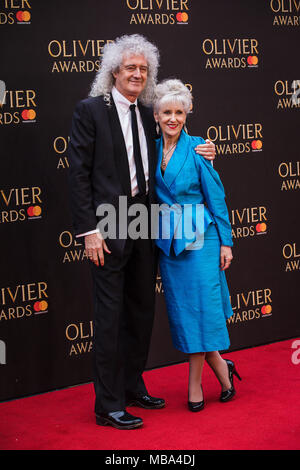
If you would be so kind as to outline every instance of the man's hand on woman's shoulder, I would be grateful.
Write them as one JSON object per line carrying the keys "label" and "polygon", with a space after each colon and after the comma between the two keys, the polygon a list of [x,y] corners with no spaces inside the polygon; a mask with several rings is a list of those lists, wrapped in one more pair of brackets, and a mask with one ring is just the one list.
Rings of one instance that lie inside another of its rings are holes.
{"label": "man's hand on woman's shoulder", "polygon": [[205,144],[200,144],[197,146],[195,148],[196,153],[200,154],[205,158],[209,160],[214,160],[216,155],[215,144],[210,141],[207,138],[205,142]]}

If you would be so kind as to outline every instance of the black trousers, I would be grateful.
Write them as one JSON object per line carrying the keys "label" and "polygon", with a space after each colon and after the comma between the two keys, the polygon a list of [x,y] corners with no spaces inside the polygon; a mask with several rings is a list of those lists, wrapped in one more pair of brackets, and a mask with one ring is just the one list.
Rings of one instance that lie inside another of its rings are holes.
{"label": "black trousers", "polygon": [[127,239],[122,257],[104,253],[105,261],[103,266],[97,266],[91,263],[94,288],[94,300],[95,304],[94,319],[94,339],[93,344],[95,373],[94,384],[96,397],[95,408],[96,413],[124,410],[126,406],[126,402],[132,394],[147,392],[142,376],[146,363],[151,337],[155,305],[156,258],[151,239]]}

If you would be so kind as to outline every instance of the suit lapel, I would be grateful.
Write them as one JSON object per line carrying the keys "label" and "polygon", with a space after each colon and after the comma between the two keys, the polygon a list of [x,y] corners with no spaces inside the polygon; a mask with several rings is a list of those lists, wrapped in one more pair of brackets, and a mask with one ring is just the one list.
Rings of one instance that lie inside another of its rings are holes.
{"label": "suit lapel", "polygon": [[111,130],[114,153],[114,157],[117,171],[125,194],[129,197],[131,197],[131,183],[129,165],[127,152],[122,130],[119,119],[116,107],[111,95],[111,105],[107,107],[109,117],[109,121]]}
{"label": "suit lapel", "polygon": [[189,138],[187,134],[183,131],[182,131],[175,150],[166,168],[164,175],[164,180],[168,187],[170,188],[174,181],[176,179],[184,165],[187,158],[189,148],[188,143],[189,145]]}

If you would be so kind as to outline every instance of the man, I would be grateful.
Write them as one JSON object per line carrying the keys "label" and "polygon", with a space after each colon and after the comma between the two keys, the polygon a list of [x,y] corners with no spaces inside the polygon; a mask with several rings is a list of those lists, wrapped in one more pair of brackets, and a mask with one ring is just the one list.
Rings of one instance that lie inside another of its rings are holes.
{"label": "man", "polygon": [[[76,107],[73,118],[69,145],[71,205],[76,236],[84,236],[86,252],[91,262],[94,291],[94,343],[95,375],[94,382],[96,398],[95,403],[96,424],[109,425],[119,429],[133,429],[142,426],[142,419],[126,412],[126,406],[133,405],[149,409],[164,408],[164,400],[149,395],[142,377],[146,362],[151,337],[155,300],[156,264],[155,248],[150,236],[146,239],[120,238],[105,240],[97,228],[98,218],[96,214],[97,207],[103,204],[111,204],[115,207],[118,221],[119,196],[127,196],[128,207],[140,202],[148,207],[155,201],[154,176],[156,161],[155,139],[156,135],[152,109],[144,104],[149,104],[156,81],[159,58],[158,49],[139,34],[119,38],[113,43],[105,45],[101,66],[93,84],[89,98],[82,101]],[[216,147],[211,143],[202,146],[201,154],[213,160]]]}

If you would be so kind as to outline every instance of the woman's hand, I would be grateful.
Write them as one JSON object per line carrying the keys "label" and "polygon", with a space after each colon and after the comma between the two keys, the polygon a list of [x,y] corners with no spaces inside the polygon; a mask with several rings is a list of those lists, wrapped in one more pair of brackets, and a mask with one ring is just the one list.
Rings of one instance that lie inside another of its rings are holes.
{"label": "woman's hand", "polygon": [[196,153],[199,154],[200,154],[205,158],[209,160],[214,160],[216,155],[215,144],[210,141],[207,139],[205,144],[200,144],[196,147],[195,148]]}
{"label": "woman's hand", "polygon": [[220,269],[223,270],[227,269],[230,265],[233,258],[232,253],[231,247],[222,245],[220,251]]}

